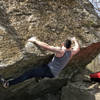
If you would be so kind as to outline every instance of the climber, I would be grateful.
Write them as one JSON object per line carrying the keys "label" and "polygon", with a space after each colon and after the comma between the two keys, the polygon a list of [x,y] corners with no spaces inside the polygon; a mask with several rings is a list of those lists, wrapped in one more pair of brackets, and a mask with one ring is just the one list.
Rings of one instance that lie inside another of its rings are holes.
{"label": "climber", "polygon": [[[31,38],[27,41],[34,43],[39,46],[45,49],[46,50],[47,50],[51,51],[55,53],[55,55],[52,60],[52,62],[51,60],[48,64],[44,64],[38,67],[32,69],[26,72],[20,76],[14,79],[10,80],[6,80],[2,77],[0,77],[0,81],[2,84],[4,88],[6,88],[13,85],[17,84],[24,81],[24,80],[34,77],[43,77],[41,78],[45,77],[54,78],[52,77],[57,77],[61,71],[67,64],[69,61],[73,56],[74,55],[78,53],[80,49],[79,45],[75,37],[66,40],[61,47],[57,47],[51,46],[46,43],[42,42],[38,40],[34,37]],[[73,46],[71,45],[74,44]]]}

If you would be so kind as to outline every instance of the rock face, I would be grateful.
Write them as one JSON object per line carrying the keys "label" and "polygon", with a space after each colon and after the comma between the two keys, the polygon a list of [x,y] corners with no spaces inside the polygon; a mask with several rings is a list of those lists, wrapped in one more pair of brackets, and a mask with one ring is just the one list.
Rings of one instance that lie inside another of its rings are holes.
{"label": "rock face", "polygon": [[89,83],[88,85],[83,83],[77,82],[73,83],[74,84],[71,83],[69,84],[61,90],[63,91],[62,94],[62,99],[60,100],[66,100],[66,98],[69,100],[81,100],[79,99],[84,100],[99,100],[100,96],[100,91],[99,93],[100,87],[99,89],[98,84],[95,84],[91,85],[91,88]]}
{"label": "rock face", "polygon": [[[26,51],[25,45],[27,41],[31,36],[35,36],[42,41],[46,42],[51,45],[56,45],[60,46],[62,42],[68,38],[75,36],[80,44],[82,49],[80,50],[79,54],[74,57],[70,62],[68,65],[62,72],[58,79],[44,79],[39,82],[37,82],[34,78],[26,81],[22,83],[5,90],[1,86],[0,90],[0,94],[1,100],[9,100],[13,99],[20,100],[24,99],[25,100],[31,99],[36,100],[34,99],[41,100],[51,100],[51,98],[55,100],[61,100],[60,98],[64,91],[62,89],[63,86],[67,85],[67,79],[71,79],[75,81],[79,80],[82,81],[82,79],[86,78],[84,75],[88,76],[91,71],[95,71],[91,68],[91,66],[86,67],[100,52],[100,23],[99,18],[95,12],[91,3],[87,0],[33,0],[1,0],[0,3],[0,74],[7,78],[10,77],[16,77],[25,71],[36,65],[39,65],[43,63],[48,63],[48,62],[52,57],[52,53],[44,50],[40,48],[33,44],[33,48],[30,53]],[[62,97],[62,100],[68,99],[69,100],[66,95],[66,97]],[[77,93],[78,94],[80,89],[79,88]],[[72,79],[73,74],[75,77]],[[87,98],[91,98],[91,96],[89,97],[85,97]],[[79,73],[83,73],[82,75]],[[73,100],[73,98],[69,99]],[[97,100],[99,99],[95,99],[93,100]],[[91,99],[86,99],[89,100]]]}

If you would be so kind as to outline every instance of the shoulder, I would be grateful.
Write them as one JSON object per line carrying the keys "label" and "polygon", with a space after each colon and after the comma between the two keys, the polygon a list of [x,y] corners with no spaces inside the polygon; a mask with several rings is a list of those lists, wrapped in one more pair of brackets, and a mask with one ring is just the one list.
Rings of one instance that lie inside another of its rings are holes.
{"label": "shoulder", "polygon": [[76,55],[80,50],[80,48],[74,49],[74,47],[71,51],[72,56],[73,55]]}
{"label": "shoulder", "polygon": [[61,48],[60,49],[59,47],[60,51],[55,53],[55,56],[58,57],[62,57],[66,51],[67,50],[65,50]]}

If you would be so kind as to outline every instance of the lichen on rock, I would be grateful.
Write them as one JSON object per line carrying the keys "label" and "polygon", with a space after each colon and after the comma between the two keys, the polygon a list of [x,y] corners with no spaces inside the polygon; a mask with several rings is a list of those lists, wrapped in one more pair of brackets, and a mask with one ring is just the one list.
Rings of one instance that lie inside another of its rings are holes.
{"label": "lichen on rock", "polygon": [[[84,72],[83,70],[88,73],[84,73],[82,77],[87,74],[87,75],[92,72],[91,68],[85,67],[99,54],[100,50],[100,34],[99,30],[100,24],[100,19],[97,15],[91,4],[88,0],[1,0],[0,3],[0,74],[7,78],[10,77],[16,77],[20,75],[27,70],[33,67],[44,63],[48,63],[51,59],[53,55],[53,53],[44,50],[40,48],[36,45],[32,43],[27,44],[27,40],[31,37],[35,36],[40,40],[45,42],[51,45],[57,46],[61,46],[61,43],[65,41],[68,38],[75,36],[77,39],[80,45],[81,49],[78,55],[75,56],[70,62],[67,67],[63,70],[58,79],[52,79],[48,80],[44,79],[38,83],[36,81],[34,78],[26,81],[22,83],[5,90],[2,88],[0,88],[1,94],[3,93],[7,96],[2,95],[2,100],[10,99],[15,98],[13,99],[17,100],[21,99],[21,95],[24,100],[30,98],[28,99],[32,99],[35,97],[40,100],[44,99],[45,98],[49,100],[49,96],[45,97],[42,98],[38,88],[34,87],[39,85],[41,88],[46,82],[47,86],[48,85],[46,89],[42,90],[42,87],[41,89],[43,97],[43,93],[47,95],[53,95],[55,99],[57,94],[57,98],[59,98],[58,95],[61,96],[61,91],[63,86],[67,85],[67,78],[71,80],[72,76],[78,74],[76,77],[82,76],[79,74]],[[56,83],[58,86],[55,91],[59,94],[51,93],[53,89],[48,88],[48,86],[55,88]],[[25,48],[25,45],[32,46],[32,48]],[[36,90],[36,94],[32,93],[35,89]],[[19,93],[18,98],[16,97],[16,93]],[[30,94],[27,90],[31,91],[31,93]],[[77,81],[76,78],[73,80]],[[79,79],[81,81],[82,81],[80,77]],[[53,86],[50,82],[52,83],[53,81]],[[63,83],[59,84],[57,84],[61,82]],[[62,100],[66,100],[64,99],[62,98]],[[64,79],[59,79],[62,78]]]}

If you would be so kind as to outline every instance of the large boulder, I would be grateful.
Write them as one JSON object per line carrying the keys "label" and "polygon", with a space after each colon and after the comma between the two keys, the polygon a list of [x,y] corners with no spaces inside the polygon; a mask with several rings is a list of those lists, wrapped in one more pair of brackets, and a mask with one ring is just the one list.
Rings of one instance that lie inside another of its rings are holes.
{"label": "large boulder", "polygon": [[[87,0],[83,1],[79,1],[75,0],[74,1],[70,0],[62,1],[64,0],[52,1],[48,1],[50,0],[45,1],[37,0],[9,0],[9,2],[5,0],[1,0],[0,3],[0,28],[1,40],[0,38],[1,47],[0,51],[1,67],[3,66],[7,66],[12,65],[17,62],[20,61],[25,58],[23,52],[25,44],[28,38],[32,37],[30,36],[35,36],[41,40],[50,44],[51,45],[60,45],[64,40],[75,35],[82,47],[87,46],[92,43],[100,41],[99,40],[99,19],[93,8],[93,6]],[[44,52],[39,52],[38,50],[38,57],[42,53],[47,54]],[[36,50],[34,53],[37,54]]]}
{"label": "large boulder", "polygon": [[[77,74],[83,72],[83,69],[89,72],[86,73],[88,74],[93,71],[90,67],[86,67],[86,65],[90,63],[100,52],[100,18],[98,17],[91,4],[88,0],[34,0],[1,0],[0,3],[0,74],[7,78],[10,77],[16,77],[32,67],[35,66],[45,63],[48,63],[52,57],[53,53],[44,50],[40,48],[34,44],[29,44],[32,45],[32,49],[28,50],[29,51],[28,53],[25,47],[27,41],[30,37],[35,36],[40,40],[52,45],[56,46],[56,45],[60,46],[62,42],[63,42],[68,38],[75,36],[77,39],[82,49],[80,51],[70,62],[66,68],[62,72],[59,78],[58,79],[54,79],[48,80],[44,79],[38,83],[37,82],[36,80],[32,79],[29,80],[17,85],[5,90],[1,86],[0,91],[0,97],[4,100],[13,99],[19,100],[23,98],[24,100],[29,98],[30,99],[35,99],[42,96],[47,93],[47,95],[57,95],[54,93],[50,93],[54,90],[53,88],[58,84],[56,88],[54,89],[58,94],[63,86],[67,85],[67,79],[72,79],[72,76]],[[41,93],[39,92],[40,88],[35,88],[36,86],[40,87],[44,87],[44,83],[46,86],[45,88],[41,88]],[[77,81],[75,77],[73,80]],[[43,97],[45,98],[47,99],[47,97]],[[35,89],[36,93],[34,91]],[[53,97],[56,98],[56,96]],[[47,87],[50,86],[49,88]],[[17,93],[17,98],[16,96]]]}

